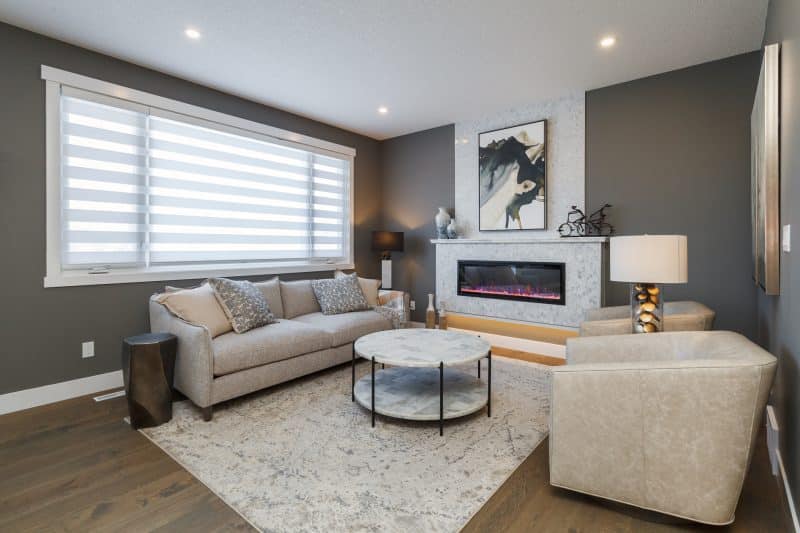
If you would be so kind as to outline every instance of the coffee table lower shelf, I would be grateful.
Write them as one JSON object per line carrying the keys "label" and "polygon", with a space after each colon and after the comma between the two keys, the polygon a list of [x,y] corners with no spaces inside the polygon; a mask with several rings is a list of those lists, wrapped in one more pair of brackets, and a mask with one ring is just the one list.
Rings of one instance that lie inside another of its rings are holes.
{"label": "coffee table lower shelf", "polygon": [[[489,398],[488,383],[475,376],[454,368],[406,367],[392,367],[375,371],[375,395],[374,412],[389,417],[408,420],[423,421],[440,421],[440,434],[442,420],[461,417],[477,412],[487,405]],[[356,383],[354,389],[354,397],[357,402],[368,410],[372,410],[372,374],[367,374]]]}

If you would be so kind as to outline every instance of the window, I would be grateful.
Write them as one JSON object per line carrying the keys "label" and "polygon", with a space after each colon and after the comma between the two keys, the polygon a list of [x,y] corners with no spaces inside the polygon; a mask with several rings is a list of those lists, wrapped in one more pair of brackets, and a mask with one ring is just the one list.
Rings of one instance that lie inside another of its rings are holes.
{"label": "window", "polygon": [[215,112],[43,67],[43,75],[48,81],[48,270],[45,286],[105,283],[344,268],[352,267],[352,168],[354,151]]}

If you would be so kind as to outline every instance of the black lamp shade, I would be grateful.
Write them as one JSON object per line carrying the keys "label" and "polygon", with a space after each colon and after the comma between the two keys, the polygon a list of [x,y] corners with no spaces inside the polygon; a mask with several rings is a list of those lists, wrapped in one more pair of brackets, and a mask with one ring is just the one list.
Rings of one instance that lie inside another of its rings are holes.
{"label": "black lamp shade", "polygon": [[382,252],[403,251],[404,245],[404,232],[374,231],[372,233],[372,250]]}

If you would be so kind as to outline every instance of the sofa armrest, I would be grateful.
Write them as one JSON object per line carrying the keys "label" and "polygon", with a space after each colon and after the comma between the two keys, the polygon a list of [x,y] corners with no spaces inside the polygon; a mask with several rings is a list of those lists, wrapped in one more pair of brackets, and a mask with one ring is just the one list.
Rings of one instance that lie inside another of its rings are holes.
{"label": "sofa armrest", "polygon": [[174,381],[174,386],[200,407],[207,407],[212,405],[213,359],[213,351],[210,334],[206,328],[190,324],[175,316],[161,304],[151,298],[149,305],[151,332],[162,332],[174,334],[178,339]]}
{"label": "sofa armrest", "polygon": [[713,315],[710,320],[706,316],[699,314],[673,314],[664,317],[664,331],[702,331],[711,329],[710,324],[713,323]]}
{"label": "sofa armrest", "polygon": [[579,329],[579,336],[583,337],[602,336],[630,334],[632,329],[631,320],[628,316],[628,318],[593,320],[588,320],[581,323]]}
{"label": "sofa armrest", "polygon": [[[581,323],[579,329],[579,333],[580,337],[615,335],[619,335],[632,333],[632,324],[629,314],[626,318],[598,320],[588,320]],[[664,331],[702,331],[708,329],[708,317],[697,314],[676,314],[664,316]]]}
{"label": "sofa armrest", "polygon": [[385,306],[392,302],[396,303],[395,308],[402,308],[404,324],[410,322],[410,293],[404,291],[394,290],[380,290],[378,302],[380,306]]}

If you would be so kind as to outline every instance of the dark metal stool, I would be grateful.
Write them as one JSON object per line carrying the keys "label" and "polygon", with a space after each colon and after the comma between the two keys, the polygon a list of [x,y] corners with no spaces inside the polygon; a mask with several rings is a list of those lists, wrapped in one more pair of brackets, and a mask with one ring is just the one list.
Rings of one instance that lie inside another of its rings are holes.
{"label": "dark metal stool", "polygon": [[172,390],[177,343],[177,339],[174,335],[166,333],[151,333],[124,338],[122,352],[122,364],[125,390],[129,411],[131,428],[136,429],[160,425],[172,419]]}

